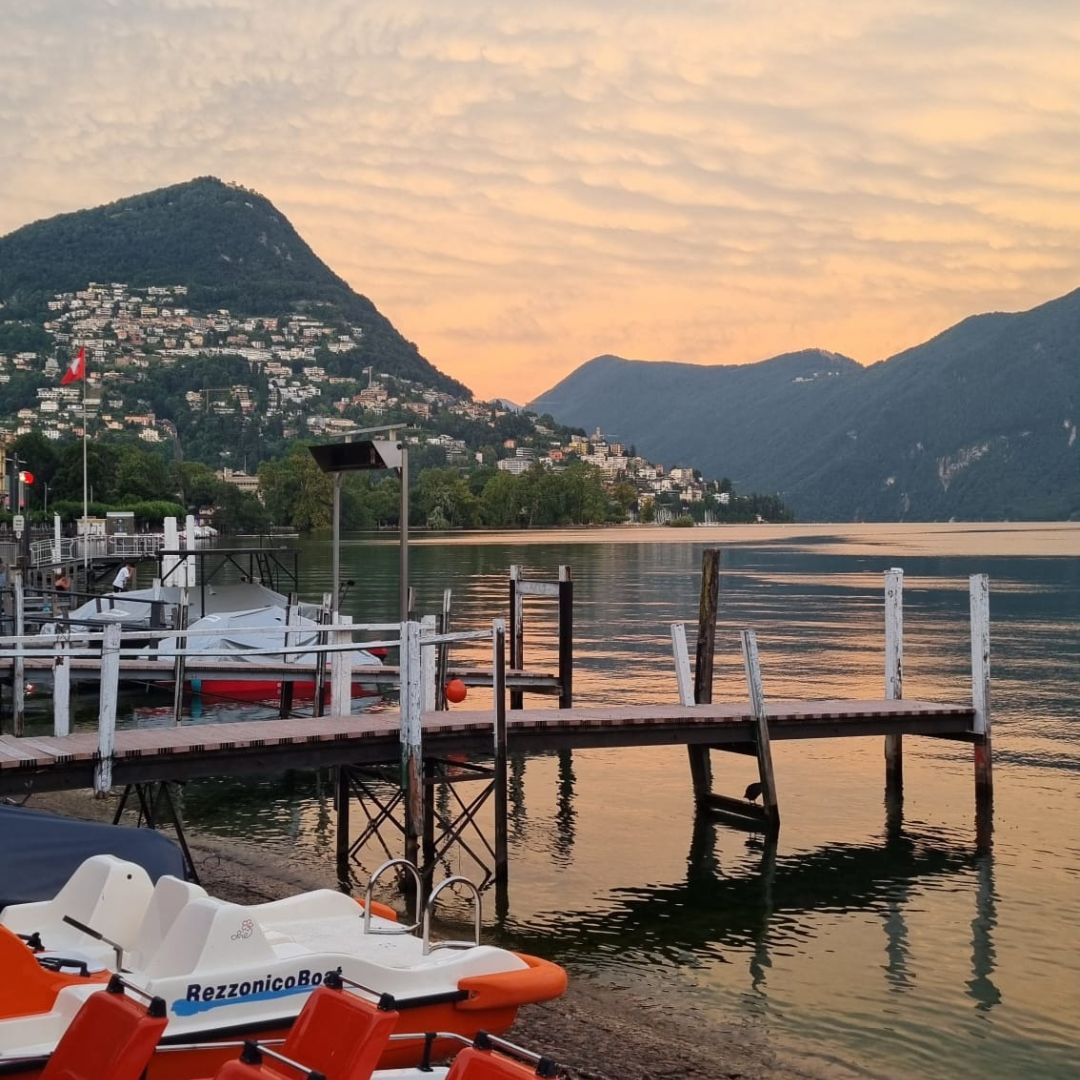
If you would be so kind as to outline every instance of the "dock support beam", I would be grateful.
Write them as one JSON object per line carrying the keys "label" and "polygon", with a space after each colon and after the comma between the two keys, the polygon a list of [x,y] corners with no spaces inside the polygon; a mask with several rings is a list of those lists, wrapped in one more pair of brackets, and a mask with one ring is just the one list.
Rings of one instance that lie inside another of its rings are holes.
{"label": "dock support beam", "polygon": [[[894,568],[886,572],[885,579],[885,697],[889,700],[901,700],[903,695],[903,573],[901,569]],[[902,734],[890,734],[885,736],[886,788],[886,807],[890,819],[901,810],[903,798],[903,773]]]}
{"label": "dock support beam", "polygon": [[[699,704],[711,704],[714,668],[715,638],[719,593],[719,561],[720,553],[718,549],[706,549],[703,554],[694,684],[694,703]],[[698,805],[707,802],[712,790],[712,772],[709,746],[687,746],[694,797]]]}
{"label": "dock support beam", "polygon": [[970,576],[969,582],[971,633],[972,692],[974,748],[977,836],[979,847],[989,847],[992,826],[993,791],[990,698],[990,634],[989,577],[984,574]]}

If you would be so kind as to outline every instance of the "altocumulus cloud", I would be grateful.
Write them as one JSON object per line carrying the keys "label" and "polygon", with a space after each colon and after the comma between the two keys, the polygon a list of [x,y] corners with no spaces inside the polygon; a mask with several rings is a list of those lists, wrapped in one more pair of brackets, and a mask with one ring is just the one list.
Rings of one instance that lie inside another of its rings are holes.
{"label": "altocumulus cloud", "polygon": [[533,396],[595,352],[712,362],[741,362],[813,344],[876,360],[975,310],[1036,302],[1080,284],[1080,11],[1062,2],[864,3],[601,0],[421,3],[416,0],[31,0],[6,16],[0,46],[0,228],[209,172],[256,188],[274,199],[333,268],[374,299],[435,362],[486,395]]}

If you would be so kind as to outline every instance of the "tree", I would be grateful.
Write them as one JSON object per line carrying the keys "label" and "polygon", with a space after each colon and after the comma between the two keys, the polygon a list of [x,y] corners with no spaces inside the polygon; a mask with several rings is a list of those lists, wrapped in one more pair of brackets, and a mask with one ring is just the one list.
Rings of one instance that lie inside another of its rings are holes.
{"label": "tree", "polygon": [[485,485],[481,497],[481,515],[485,524],[494,527],[510,527],[520,523],[520,516],[524,508],[522,484],[519,477],[500,470],[493,473]]}
{"label": "tree", "polygon": [[415,500],[418,509],[431,528],[470,527],[476,523],[481,501],[472,493],[466,480],[457,470],[450,468],[429,468],[420,473]]}
{"label": "tree", "polygon": [[258,471],[259,488],[271,520],[304,531],[330,527],[333,484],[330,476],[319,469],[305,444],[294,444],[284,459],[263,462]]}

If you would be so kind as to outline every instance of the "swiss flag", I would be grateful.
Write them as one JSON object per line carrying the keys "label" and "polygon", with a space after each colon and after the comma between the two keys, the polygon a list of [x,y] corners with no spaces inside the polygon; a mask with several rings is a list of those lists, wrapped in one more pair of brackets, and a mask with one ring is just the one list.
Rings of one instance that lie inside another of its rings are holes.
{"label": "swiss flag", "polygon": [[66,385],[72,382],[84,380],[86,376],[86,366],[85,347],[80,347],[77,354],[72,358],[61,380],[61,385]]}

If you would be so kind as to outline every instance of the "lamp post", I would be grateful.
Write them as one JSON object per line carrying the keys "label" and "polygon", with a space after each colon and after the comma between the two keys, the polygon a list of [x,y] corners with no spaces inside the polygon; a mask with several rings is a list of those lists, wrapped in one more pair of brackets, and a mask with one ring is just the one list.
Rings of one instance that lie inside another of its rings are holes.
{"label": "lamp post", "polygon": [[[338,602],[340,574],[340,509],[342,474],[346,472],[382,469],[398,469],[401,479],[400,516],[399,609],[401,622],[408,619],[408,452],[403,440],[394,437],[402,425],[356,429],[345,434],[345,442],[317,445],[308,448],[321,470],[333,477],[332,542],[332,583],[335,609]],[[369,438],[353,442],[355,436],[379,434],[384,433],[387,437],[380,439]]]}

